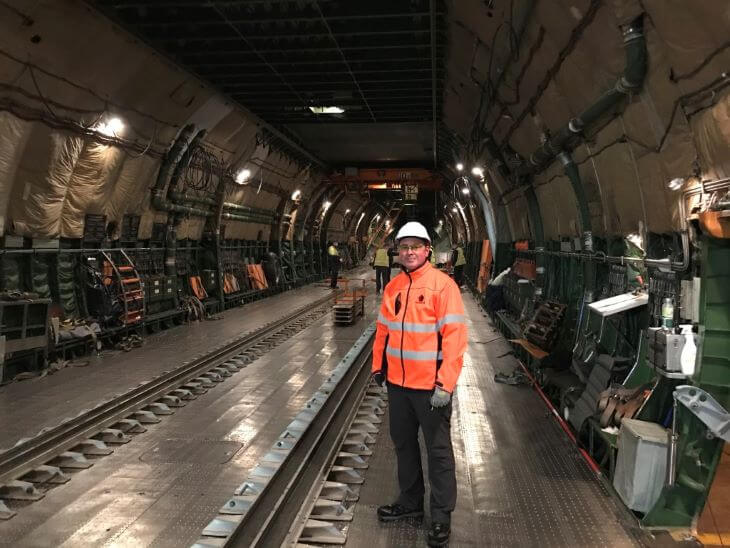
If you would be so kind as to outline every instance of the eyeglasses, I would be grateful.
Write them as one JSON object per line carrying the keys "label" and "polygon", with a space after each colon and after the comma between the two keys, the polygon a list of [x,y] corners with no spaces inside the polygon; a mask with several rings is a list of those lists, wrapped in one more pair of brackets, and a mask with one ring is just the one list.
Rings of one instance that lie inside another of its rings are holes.
{"label": "eyeglasses", "polygon": [[418,244],[407,245],[409,244],[399,244],[398,246],[398,250],[402,252],[415,251],[416,251],[424,247],[425,247],[425,245],[421,243],[416,243]]}

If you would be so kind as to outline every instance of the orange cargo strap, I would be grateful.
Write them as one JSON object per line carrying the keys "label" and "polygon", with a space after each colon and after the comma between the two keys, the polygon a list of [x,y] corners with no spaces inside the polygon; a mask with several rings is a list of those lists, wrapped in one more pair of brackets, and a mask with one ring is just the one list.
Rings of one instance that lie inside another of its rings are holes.
{"label": "orange cargo strap", "polygon": [[203,286],[200,276],[191,276],[189,280],[191,288],[195,296],[201,301],[208,297],[207,293]]}

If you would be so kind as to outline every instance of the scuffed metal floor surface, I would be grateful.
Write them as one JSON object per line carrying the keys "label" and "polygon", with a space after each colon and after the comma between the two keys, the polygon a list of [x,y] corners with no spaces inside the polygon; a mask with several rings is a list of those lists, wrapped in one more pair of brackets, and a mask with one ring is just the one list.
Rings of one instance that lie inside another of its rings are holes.
{"label": "scuffed metal floor surface", "polygon": [[[333,326],[331,312],[276,347],[245,368],[153,426],[106,457],[99,458],[91,468],[73,474],[72,481],[49,490],[44,499],[20,508],[13,519],[0,523],[0,546],[27,547],[85,547],[108,546],[139,547],[189,547],[249,472],[374,318],[375,299],[367,298],[366,317],[349,327]],[[45,404],[73,415],[106,394],[113,394],[177,363],[191,352],[203,352],[208,344],[218,343],[322,296],[326,289],[311,287],[226,313],[225,319],[173,330],[157,342],[149,341],[143,348],[115,357],[115,363],[106,362],[71,371],[65,380],[62,373],[27,385],[43,392],[43,400],[32,407],[40,412]],[[39,429],[50,412],[35,420],[20,400],[15,410],[5,393],[4,410]],[[53,390],[42,391],[43,381],[54,383]],[[79,394],[85,394],[89,403],[79,407]],[[358,275],[370,278],[372,270],[363,268]],[[115,373],[106,377],[99,372],[114,368]],[[117,388],[113,383],[120,379],[127,385]],[[9,437],[4,432],[2,446]],[[56,422],[65,415],[56,415]]]}
{"label": "scuffed metal floor surface", "polygon": [[[484,546],[627,547],[653,544],[651,537],[639,529],[636,521],[622,505],[606,491],[535,393],[528,386],[512,386],[495,383],[492,377],[499,371],[509,373],[516,364],[508,343],[483,315],[472,297],[464,293],[469,325],[469,346],[454,405],[452,432],[457,468],[458,497],[456,510],[452,516],[452,534],[450,546]],[[386,420],[378,438],[348,533],[346,547],[357,548],[425,546],[425,535],[429,525],[428,510],[423,521],[380,523],[375,514],[378,505],[392,502],[398,497],[395,458]],[[422,459],[426,468],[425,452]]]}

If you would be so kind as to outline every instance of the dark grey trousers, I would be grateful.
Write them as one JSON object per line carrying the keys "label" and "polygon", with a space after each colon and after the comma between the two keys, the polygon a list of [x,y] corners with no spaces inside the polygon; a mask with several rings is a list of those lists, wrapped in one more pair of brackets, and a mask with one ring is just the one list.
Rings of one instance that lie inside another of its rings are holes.
{"label": "dark grey trousers", "polygon": [[375,266],[376,276],[376,292],[380,292],[389,283],[390,279],[390,267],[380,266]]}
{"label": "dark grey trousers", "polygon": [[450,523],[450,516],[455,507],[456,499],[456,488],[455,465],[450,434],[451,402],[445,407],[432,409],[430,403],[431,391],[407,389],[388,384],[390,434],[396,449],[398,476],[400,492],[397,502],[407,508],[422,508],[425,491],[418,434],[419,426],[423,433],[426,445],[430,486],[430,506],[432,522]]}

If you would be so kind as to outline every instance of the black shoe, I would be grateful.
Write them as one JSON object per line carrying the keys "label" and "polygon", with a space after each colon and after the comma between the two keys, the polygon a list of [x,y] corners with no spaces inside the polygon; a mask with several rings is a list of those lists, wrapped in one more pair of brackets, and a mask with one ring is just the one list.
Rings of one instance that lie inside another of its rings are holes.
{"label": "black shoe", "polygon": [[399,504],[395,503],[378,507],[377,514],[380,521],[393,521],[408,518],[419,518],[423,516],[423,510],[419,508],[415,509],[409,509]]}
{"label": "black shoe", "polygon": [[448,545],[450,534],[450,525],[442,523],[433,522],[427,536],[427,545],[430,547],[442,547]]}

